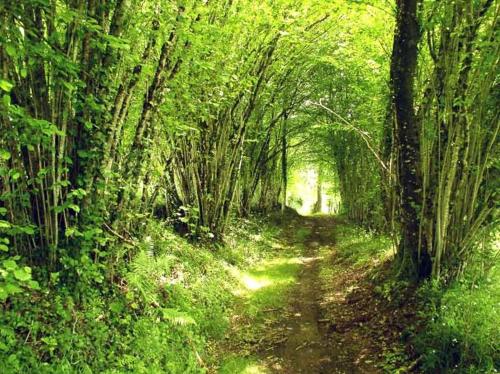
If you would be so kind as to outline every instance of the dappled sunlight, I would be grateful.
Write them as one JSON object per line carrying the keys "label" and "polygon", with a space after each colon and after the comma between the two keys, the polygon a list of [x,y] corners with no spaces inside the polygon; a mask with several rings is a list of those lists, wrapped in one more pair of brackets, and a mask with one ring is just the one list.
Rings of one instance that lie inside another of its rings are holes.
{"label": "dappled sunlight", "polygon": [[307,257],[301,258],[301,262],[306,264],[309,263],[320,260],[324,259],[324,256],[316,256],[314,257]]}
{"label": "dappled sunlight", "polygon": [[303,261],[301,261],[301,257],[291,257],[287,258],[279,257],[281,258],[277,258],[266,261],[260,266],[255,269],[258,271],[265,271],[272,267],[277,266],[289,264],[299,264]]}
{"label": "dappled sunlight", "polygon": [[374,264],[379,264],[394,257],[395,251],[395,247],[393,242],[389,238],[370,234],[360,228],[345,226],[339,229],[338,234],[339,243],[337,246],[337,250],[341,253],[342,257],[359,265],[362,265],[370,262]]}
{"label": "dappled sunlight", "polygon": [[257,290],[263,287],[270,286],[273,282],[270,280],[265,278],[263,279],[259,279],[246,274],[242,277],[241,281],[247,290]]}
{"label": "dappled sunlight", "polygon": [[255,364],[251,364],[245,368],[240,372],[238,373],[245,374],[266,374],[270,372],[264,367],[260,365]]}
{"label": "dappled sunlight", "polygon": [[219,372],[221,374],[269,374],[270,372],[264,365],[258,362],[251,358],[232,357],[227,360]]}
{"label": "dappled sunlight", "polygon": [[231,292],[236,296],[246,298],[258,304],[265,303],[275,304],[279,298],[280,300],[282,290],[296,281],[296,273],[299,267],[310,261],[310,258],[294,257],[280,257],[264,261],[258,266],[252,269],[246,271],[242,271],[234,267],[229,267],[228,270],[232,276],[238,280],[238,286]]}
{"label": "dappled sunlight", "polygon": [[497,212],[500,147],[498,41],[500,1],[332,0],[0,0],[0,291],[0,373],[214,373],[229,363],[225,373],[496,372],[500,369],[500,223]]}
{"label": "dappled sunlight", "polygon": [[287,248],[282,244],[277,242],[275,242],[271,244],[271,248],[274,249],[283,249]]}
{"label": "dappled sunlight", "polygon": [[262,235],[262,234],[258,233],[260,234],[252,234],[248,237],[253,241],[262,241],[264,239]]}

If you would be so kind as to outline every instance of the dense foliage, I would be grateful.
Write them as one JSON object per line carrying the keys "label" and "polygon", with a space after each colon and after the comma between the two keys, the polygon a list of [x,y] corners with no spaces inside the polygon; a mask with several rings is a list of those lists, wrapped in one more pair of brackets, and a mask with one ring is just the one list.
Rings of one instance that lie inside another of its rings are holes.
{"label": "dense foliage", "polygon": [[[490,369],[499,365],[494,326],[465,320],[460,290],[468,290],[464,298],[485,300],[479,314],[489,320],[498,302],[488,279],[495,278],[498,253],[498,57],[498,3],[491,0],[462,1],[398,0],[345,1],[305,0],[254,1],[248,0],[26,0],[0,2],[0,364],[5,372],[112,370],[190,372],[207,368],[201,353],[207,340],[222,335],[230,294],[221,284],[227,275],[224,264],[241,249],[231,248],[231,218],[266,213],[295,203],[289,193],[291,172],[307,166],[317,169],[317,211],[321,211],[321,183],[327,181],[342,203],[340,209],[351,221],[368,229],[390,235],[397,246],[394,275],[412,282],[429,281],[439,291],[425,292],[432,318],[427,333],[420,337],[423,368],[430,370],[471,364]],[[452,358],[445,355],[453,338],[468,344],[454,344]],[[454,322],[478,326],[465,337],[462,326]],[[89,358],[88,346],[97,348]]]}

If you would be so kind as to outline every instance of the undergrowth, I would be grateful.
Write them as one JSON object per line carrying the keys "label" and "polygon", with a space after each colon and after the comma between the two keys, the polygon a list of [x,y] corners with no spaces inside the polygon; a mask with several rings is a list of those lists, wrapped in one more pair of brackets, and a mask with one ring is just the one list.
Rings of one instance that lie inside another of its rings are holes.
{"label": "undergrowth", "polygon": [[341,254],[343,259],[357,266],[370,265],[376,265],[386,260],[392,256],[394,252],[391,240],[387,237],[383,235],[377,235],[357,226],[347,223],[345,220],[339,219],[339,223],[336,227],[335,231],[336,237],[336,248]]}
{"label": "undergrowth", "polygon": [[[232,291],[237,297],[237,301],[233,316],[233,322],[227,339],[219,347],[217,354],[222,360],[222,364],[218,369],[219,374],[236,374],[267,373],[256,354],[263,347],[272,347],[275,343],[283,338],[284,331],[279,325],[279,320],[282,315],[289,300],[290,291],[297,281],[298,273],[302,263],[303,246],[302,242],[310,233],[310,228],[298,228],[287,241],[276,239],[276,234],[269,238],[265,243],[272,251],[266,252],[264,256],[248,264],[247,269],[233,269],[233,275],[240,281]],[[271,218],[276,225],[283,228],[289,220],[293,219],[294,215],[287,213],[285,221],[275,216]]]}
{"label": "undergrowth", "polygon": [[500,335],[500,269],[497,264],[500,251],[498,232],[492,232],[490,237],[479,244],[460,277],[448,285],[434,280],[426,282],[419,288],[417,296],[420,300],[420,317],[424,322],[423,328],[419,330],[413,342],[420,362],[420,369],[426,373],[498,373],[500,369],[500,347],[498,343]]}
{"label": "undergrowth", "polygon": [[[499,250],[490,250],[487,257],[472,259],[468,269],[460,279],[450,284],[445,284],[435,281],[424,282],[418,288],[410,287],[409,283],[397,276],[397,272],[381,265],[392,257],[391,241],[382,235],[375,235],[339,219],[342,224],[336,226],[337,243],[336,247],[342,259],[357,266],[366,266],[370,269],[369,276],[377,294],[394,309],[404,306],[410,301],[417,312],[417,318],[412,321],[413,326],[406,326],[401,336],[408,349],[406,353],[402,351],[385,354],[384,370],[391,373],[400,372],[398,368],[406,359],[413,363],[412,370],[425,373],[496,373],[500,371],[500,348],[498,341],[500,334],[500,270],[496,264]],[[323,269],[327,276],[332,269]]]}
{"label": "undergrowth", "polygon": [[[233,223],[224,245],[195,245],[173,233],[169,227],[156,221],[148,222],[143,236],[126,265],[112,271],[88,258],[80,259],[67,258],[65,262],[74,264],[60,272],[50,274],[50,281],[40,282],[42,290],[16,295],[0,306],[0,373],[201,373],[214,364],[210,349],[212,343],[223,336],[228,326],[228,319],[235,297],[231,291],[241,282],[233,274],[235,269],[246,267],[265,256],[276,230],[246,219]],[[75,289],[86,290],[75,298]],[[60,280],[75,278],[74,284]],[[122,252],[131,252],[129,247]]]}
{"label": "undergrowth", "polygon": [[445,288],[438,284],[429,282],[420,289],[420,298],[425,302],[425,306],[420,315],[427,321],[425,326],[415,339],[416,349],[421,358],[421,368],[423,372],[430,373],[440,372],[467,373],[497,373],[500,369],[500,348],[498,341],[500,334],[500,270],[495,266],[484,279],[472,281],[466,277]]}
{"label": "undergrowth", "polygon": [[[286,300],[286,291],[293,282],[297,271],[300,248],[295,252],[285,248],[277,238],[278,229],[274,225],[253,220],[238,220],[232,224],[223,245],[192,243],[174,234],[168,226],[157,221],[148,221],[137,245],[122,243],[123,248],[109,247],[109,253],[132,254],[118,268],[111,258],[106,260],[106,250],[73,257],[70,250],[62,260],[59,271],[46,274],[35,268],[29,274],[34,286],[12,294],[0,306],[0,373],[202,373],[221,365],[215,342],[221,341],[228,333],[229,317],[238,314],[247,322],[247,327],[239,331],[240,337],[251,341],[269,326],[260,312],[280,310]],[[417,290],[419,327],[406,326],[411,333],[404,341],[411,346],[416,370],[427,373],[496,373],[500,366],[500,349],[497,342],[500,332],[500,269],[492,266],[479,277],[475,268],[451,285],[426,282]],[[337,249],[350,264],[375,269],[371,279],[379,296],[396,305],[399,301],[393,299],[405,286],[394,276],[377,274],[377,268],[392,257],[391,241],[385,237],[369,233],[352,225],[340,224],[336,228]],[[224,362],[223,369],[228,373],[239,367],[253,368],[252,358],[238,356]],[[395,373],[404,352],[392,352],[384,368]],[[309,233],[298,229],[293,240],[300,243]],[[12,272],[18,280],[29,278],[15,267]],[[325,267],[323,276],[327,277],[331,269]]]}

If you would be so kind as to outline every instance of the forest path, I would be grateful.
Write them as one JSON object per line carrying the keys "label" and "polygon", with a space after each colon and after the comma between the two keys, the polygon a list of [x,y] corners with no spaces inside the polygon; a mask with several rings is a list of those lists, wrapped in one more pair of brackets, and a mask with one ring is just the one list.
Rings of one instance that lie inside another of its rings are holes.
{"label": "forest path", "polygon": [[[239,339],[245,341],[237,349],[236,359],[229,365],[223,367],[220,373],[248,374],[273,373],[293,374],[368,373],[380,373],[380,359],[375,346],[380,345],[372,336],[376,335],[373,330],[380,327],[367,323],[376,312],[378,306],[360,283],[365,277],[364,271],[342,258],[335,245],[335,219],[330,216],[313,216],[307,217],[297,216],[290,219],[283,225],[282,239],[297,266],[293,279],[285,290],[279,290],[276,296],[284,299],[284,305],[274,308],[261,308],[256,312],[254,320],[247,321],[247,332],[239,332]],[[259,268],[259,274],[274,273],[273,269]],[[267,293],[272,292],[272,286],[268,286]],[[284,266],[284,262],[280,262],[280,268]],[[246,323],[239,321],[240,326]]]}
{"label": "forest path", "polygon": [[[345,295],[352,290],[353,284],[342,281],[346,273],[335,271],[335,257],[338,255],[335,248],[335,219],[329,216],[298,217],[286,228],[284,234],[292,244],[304,247],[303,265],[299,273],[298,280],[290,293],[289,304],[283,319],[277,321],[277,328],[284,328],[288,331],[287,338],[272,350],[274,357],[267,357],[266,361],[276,361],[271,367],[271,372],[292,374],[339,373],[379,373],[369,360],[368,364],[361,360],[368,351],[368,342],[360,339],[356,331],[357,325],[350,326],[349,334],[339,333],[336,328],[339,323],[336,318],[347,314],[341,309],[352,308],[347,305]],[[353,279],[357,279],[355,268],[348,268],[346,272],[351,273]],[[308,235],[296,235],[302,231]]]}
{"label": "forest path", "polygon": [[303,217],[300,221],[292,224],[285,232],[288,237],[293,240],[295,235],[303,230],[307,233],[302,242],[299,234],[299,242],[294,244],[304,245],[304,252],[303,265],[299,273],[298,280],[291,293],[290,303],[287,309],[286,318],[279,322],[288,332],[287,338],[283,343],[276,346],[273,353],[280,364],[274,364],[274,370],[289,373],[332,373],[341,368],[335,368],[337,363],[333,360],[331,347],[327,337],[327,332],[321,314],[320,306],[322,290],[319,275],[320,268],[323,264],[324,260],[320,253],[320,247],[331,247],[334,243],[332,218],[326,217]]}

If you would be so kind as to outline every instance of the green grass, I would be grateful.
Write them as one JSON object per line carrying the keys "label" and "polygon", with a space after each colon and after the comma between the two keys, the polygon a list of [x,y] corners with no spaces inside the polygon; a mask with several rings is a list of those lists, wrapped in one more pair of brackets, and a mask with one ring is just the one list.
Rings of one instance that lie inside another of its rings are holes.
{"label": "green grass", "polygon": [[[276,239],[279,229],[256,220],[241,220],[233,223],[227,235],[225,245],[214,246],[193,244],[173,233],[171,229],[156,221],[147,222],[140,244],[126,266],[118,268],[113,280],[105,279],[91,287],[86,282],[90,275],[99,274],[93,267],[86,269],[76,262],[77,270],[85,274],[73,288],[86,290],[78,302],[74,297],[75,291],[62,282],[54,281],[47,288],[50,292],[37,294],[36,299],[20,297],[12,301],[10,309],[0,312],[0,373],[89,373],[93,372],[112,373],[204,373],[207,367],[219,365],[212,351],[214,343],[225,336],[235,305],[243,298],[248,301],[249,313],[265,305],[279,305],[277,294],[282,292],[291,279],[295,265],[272,257],[273,253],[288,256],[282,243]],[[241,372],[252,373],[256,371],[250,366]],[[234,293],[238,288],[245,294],[238,296]],[[19,321],[20,309],[23,314],[22,325]],[[262,274],[269,269],[270,276]]]}
{"label": "green grass", "polygon": [[394,255],[394,250],[392,242],[387,236],[379,235],[374,235],[359,227],[352,225],[342,223],[337,225],[335,230],[337,243],[336,248],[342,259],[356,265],[365,265],[371,263],[376,264],[389,258]]}
{"label": "green grass", "polygon": [[[245,341],[254,341],[266,335],[266,329],[272,326],[273,320],[280,315],[279,311],[287,305],[288,296],[292,286],[296,283],[299,270],[302,264],[301,253],[303,249],[302,243],[310,233],[310,228],[300,228],[293,237],[299,243],[290,247],[281,242],[274,243],[274,250],[267,252],[268,257],[262,259],[247,269],[232,268],[231,273],[238,281],[237,285],[232,289],[232,293],[239,299],[235,312],[241,316],[244,323],[238,326],[233,326],[235,334],[232,338],[232,345],[240,345]],[[246,355],[243,349],[243,353],[230,355],[224,361],[218,373],[225,374],[261,374],[268,373],[267,369],[249,351]]]}
{"label": "green grass", "polygon": [[219,374],[269,374],[269,371],[263,366],[259,363],[257,359],[249,357],[232,357],[225,362],[223,367],[219,370]]}
{"label": "green grass", "polygon": [[239,281],[239,286],[232,291],[235,295],[240,296],[245,305],[245,313],[250,316],[256,317],[260,310],[283,307],[286,303],[286,293],[290,286],[296,282],[296,276],[301,264],[300,258],[296,257],[278,257],[268,260],[264,260],[256,266],[246,271],[241,271],[234,274]]}
{"label": "green grass", "polygon": [[[500,369],[500,347],[497,342],[500,335],[500,268],[494,265],[484,276],[478,277],[481,272],[474,268],[462,278],[449,285],[445,285],[429,281],[420,286],[417,292],[420,307],[416,305],[422,325],[411,337],[407,343],[412,345],[419,363],[419,369],[425,373],[497,373]],[[357,266],[373,266],[376,270],[376,265],[391,258],[394,252],[391,242],[387,237],[371,234],[360,228],[342,222],[336,226],[337,254],[341,260]],[[407,283],[397,278],[395,274],[387,274],[383,277],[376,277],[374,273],[375,290],[390,302],[395,296],[405,294],[401,291],[407,287]],[[323,282],[331,277],[335,269],[328,267],[323,267],[320,274]],[[493,263],[498,260],[493,256],[488,263]]]}
{"label": "green grass", "polygon": [[417,350],[422,357],[422,368],[426,373],[443,372],[470,373],[494,373],[500,371],[500,348],[498,341],[500,334],[500,269],[496,267],[491,270],[488,277],[472,283],[466,279],[453,283],[447,289],[439,285],[428,283],[420,290],[422,299],[426,301],[427,308],[422,311],[424,317],[428,321],[425,327],[418,335],[415,342]]}

